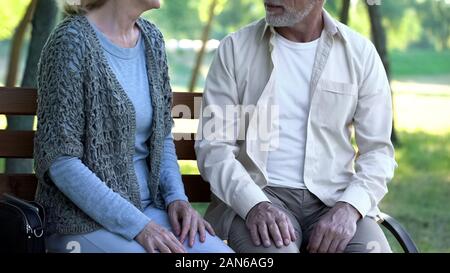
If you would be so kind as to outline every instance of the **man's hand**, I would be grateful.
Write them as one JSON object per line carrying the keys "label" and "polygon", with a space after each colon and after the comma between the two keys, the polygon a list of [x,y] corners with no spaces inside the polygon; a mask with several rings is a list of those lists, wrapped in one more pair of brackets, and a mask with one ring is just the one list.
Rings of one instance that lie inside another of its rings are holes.
{"label": "man's hand", "polygon": [[307,249],[311,253],[342,253],[350,241],[354,236],[356,232],[357,222],[361,217],[360,213],[352,206],[350,204],[342,202],[338,202],[335,206],[328,211],[316,224],[311,235]]}
{"label": "man's hand", "polygon": [[184,253],[186,252],[183,246],[175,237],[171,232],[157,224],[152,221],[150,221],[140,233],[136,236],[135,240],[141,245],[145,248],[148,253],[154,253],[158,251],[162,253]]}
{"label": "man's hand", "polygon": [[270,236],[273,240],[277,248],[281,248],[283,244],[287,246],[296,240],[296,235],[292,224],[288,216],[284,212],[268,202],[261,202],[253,207],[249,212],[246,218],[246,225],[250,232],[253,243],[257,246],[260,246],[262,240],[264,247],[270,247],[271,243]]}
{"label": "man's hand", "polygon": [[211,225],[200,216],[196,210],[194,210],[188,202],[184,201],[177,200],[169,204],[168,208],[168,212],[170,223],[174,231],[175,235],[179,236],[179,241],[183,244],[189,232],[189,245],[191,248],[194,244],[196,234],[199,232],[200,242],[205,242],[206,238],[206,229],[211,235],[215,236],[214,230]]}

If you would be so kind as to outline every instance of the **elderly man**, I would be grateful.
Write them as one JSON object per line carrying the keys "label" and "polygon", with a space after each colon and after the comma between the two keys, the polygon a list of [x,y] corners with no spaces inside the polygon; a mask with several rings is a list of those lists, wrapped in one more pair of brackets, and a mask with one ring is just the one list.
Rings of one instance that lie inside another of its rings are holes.
{"label": "elderly man", "polygon": [[[265,0],[266,18],[248,26],[222,40],[210,70],[206,83],[196,147],[199,168],[202,175],[211,185],[213,199],[205,217],[236,252],[297,252],[302,251],[326,253],[343,252],[391,252],[388,242],[374,218],[379,212],[377,205],[387,192],[387,184],[392,178],[396,165],[391,138],[392,110],[389,84],[381,61],[372,43],[330,17],[323,8],[324,0]],[[353,129],[357,147],[357,152],[351,142]]]}

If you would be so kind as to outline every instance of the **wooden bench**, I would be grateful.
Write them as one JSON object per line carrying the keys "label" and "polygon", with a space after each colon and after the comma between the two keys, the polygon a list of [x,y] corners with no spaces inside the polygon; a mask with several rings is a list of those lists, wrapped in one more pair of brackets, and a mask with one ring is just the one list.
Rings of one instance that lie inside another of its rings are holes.
{"label": "wooden bench", "polygon": [[[19,88],[10,88],[0,87],[0,115],[26,115],[35,116],[37,105],[37,93],[35,89]],[[16,131],[0,130],[0,158],[33,158],[33,145],[34,131]],[[0,195],[5,192],[11,193],[24,199],[33,200],[36,188],[37,180],[34,174],[0,174]],[[183,180],[186,192],[191,202],[210,202],[210,194],[209,184],[202,180],[201,175],[183,175]],[[405,252],[416,253],[418,249],[405,229],[394,219],[386,214],[381,214],[378,222],[388,229],[396,238]],[[197,116],[183,116],[175,111],[173,113],[174,119],[194,119],[198,117],[198,105],[193,102],[202,98],[202,93],[188,93],[174,92],[174,105],[184,105],[188,107],[191,113],[196,114]],[[194,148],[194,138],[192,134],[188,140],[180,140],[183,134],[174,134],[177,154],[179,160],[196,160]]]}

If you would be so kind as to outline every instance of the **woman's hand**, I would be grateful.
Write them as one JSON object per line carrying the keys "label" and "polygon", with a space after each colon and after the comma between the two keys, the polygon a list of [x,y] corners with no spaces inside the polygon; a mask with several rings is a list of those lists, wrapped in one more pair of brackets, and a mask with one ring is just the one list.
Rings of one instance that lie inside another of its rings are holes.
{"label": "woman's hand", "polygon": [[189,232],[189,245],[191,248],[194,244],[196,234],[199,232],[200,242],[204,242],[206,239],[206,229],[211,235],[215,236],[214,230],[211,225],[200,216],[196,210],[194,210],[188,202],[184,201],[177,200],[169,204],[168,209],[168,213],[171,225],[174,231],[175,235],[179,236],[179,241],[183,244]]}
{"label": "woman's hand", "polygon": [[164,228],[157,224],[152,221],[150,221],[140,233],[136,236],[135,240],[145,248],[148,253],[154,253],[158,251],[162,253],[186,253],[186,252],[183,246],[176,238],[173,233]]}

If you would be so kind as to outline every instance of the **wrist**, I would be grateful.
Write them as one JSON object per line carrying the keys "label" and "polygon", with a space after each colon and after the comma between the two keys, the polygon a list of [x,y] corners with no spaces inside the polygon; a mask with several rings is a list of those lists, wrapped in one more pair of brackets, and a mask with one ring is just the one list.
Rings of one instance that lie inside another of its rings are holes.
{"label": "wrist", "polygon": [[349,214],[353,216],[355,220],[358,220],[362,218],[362,216],[358,210],[352,205],[350,203],[344,202],[337,202],[336,205],[338,208],[343,209],[349,213]]}
{"label": "wrist", "polygon": [[252,212],[253,210],[254,212],[257,208],[266,206],[266,209],[271,203],[268,201],[263,201],[261,202],[260,202],[253,206],[248,212],[244,220],[247,220],[249,216]]}
{"label": "wrist", "polygon": [[149,230],[149,226],[151,222],[151,219],[142,229],[135,237],[134,240],[138,242],[140,244],[142,244],[145,240],[145,233],[146,235],[148,228]]}

